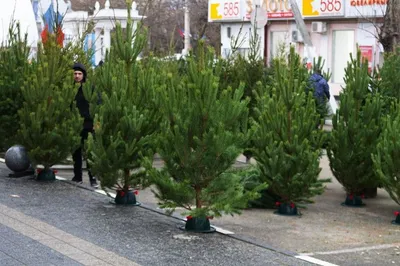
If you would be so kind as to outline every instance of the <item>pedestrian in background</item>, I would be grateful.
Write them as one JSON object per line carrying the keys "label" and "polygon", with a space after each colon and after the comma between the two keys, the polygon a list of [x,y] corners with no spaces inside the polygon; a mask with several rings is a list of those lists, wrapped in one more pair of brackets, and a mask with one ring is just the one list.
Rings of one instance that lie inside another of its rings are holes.
{"label": "pedestrian in background", "polygon": [[325,118],[328,114],[329,110],[328,104],[330,97],[329,86],[326,79],[325,79],[321,73],[321,70],[317,69],[311,76],[310,79],[311,85],[313,89],[313,94],[316,101],[316,106],[318,114],[319,112],[320,118],[319,116],[318,126],[319,126],[321,122],[320,120]]}
{"label": "pedestrian in background", "polygon": [[[83,128],[81,132],[81,146],[73,153],[74,169],[74,176],[72,180],[73,181],[78,183],[82,183],[82,165],[83,161],[82,148],[83,150],[85,140],[88,138],[89,133],[94,134],[93,125],[93,119],[90,114],[89,107],[89,102],[85,97],[83,91],[83,83],[85,83],[87,75],[86,69],[84,65],[80,63],[76,63],[73,65],[74,75],[74,83],[80,83],[79,88],[75,97],[76,105],[79,111],[81,116],[84,120],[83,124]],[[92,174],[87,163],[87,166],[90,184],[93,187],[98,188],[98,185],[96,179]]]}

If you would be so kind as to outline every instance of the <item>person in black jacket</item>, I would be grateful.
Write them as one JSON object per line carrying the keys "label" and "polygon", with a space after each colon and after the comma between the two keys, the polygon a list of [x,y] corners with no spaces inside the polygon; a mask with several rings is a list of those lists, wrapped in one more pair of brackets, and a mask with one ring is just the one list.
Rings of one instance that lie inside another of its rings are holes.
{"label": "person in black jacket", "polygon": [[[89,133],[94,133],[93,126],[93,120],[90,114],[89,109],[89,102],[84,98],[83,88],[82,84],[86,81],[86,76],[87,74],[86,69],[83,64],[79,63],[75,63],[73,66],[74,74],[74,83],[81,83],[77,93],[75,97],[76,105],[79,110],[80,114],[84,119],[83,125],[83,129],[81,132],[81,146],[73,153],[74,169],[74,176],[72,180],[73,181],[78,183],[82,183],[82,149],[84,145],[84,141],[88,138]],[[91,186],[97,188],[98,186],[96,179],[91,173],[89,169],[88,171],[89,179]],[[90,165],[87,165],[88,170]]]}

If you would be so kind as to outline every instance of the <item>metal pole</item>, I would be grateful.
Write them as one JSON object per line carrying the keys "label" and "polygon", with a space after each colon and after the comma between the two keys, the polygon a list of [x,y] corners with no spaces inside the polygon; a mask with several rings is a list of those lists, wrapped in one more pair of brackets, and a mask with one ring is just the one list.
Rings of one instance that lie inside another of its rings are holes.
{"label": "metal pole", "polygon": [[182,52],[183,55],[187,55],[190,49],[190,21],[189,10],[189,6],[188,1],[190,0],[185,0],[185,4],[184,23],[184,48]]}
{"label": "metal pole", "polygon": [[301,34],[302,35],[309,59],[312,63],[314,56],[314,52],[312,48],[313,47],[311,39],[309,32],[308,32],[303,18],[297,4],[296,0],[290,0],[291,9],[292,9],[297,27]]}

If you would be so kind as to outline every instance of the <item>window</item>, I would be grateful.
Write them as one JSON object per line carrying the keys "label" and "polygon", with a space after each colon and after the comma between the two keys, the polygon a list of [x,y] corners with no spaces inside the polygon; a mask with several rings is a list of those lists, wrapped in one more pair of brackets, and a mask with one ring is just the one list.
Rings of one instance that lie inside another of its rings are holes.
{"label": "window", "polygon": [[332,50],[333,54],[332,59],[332,81],[335,83],[344,83],[343,79],[345,74],[345,68],[347,67],[347,63],[350,59],[350,53],[354,54],[355,46],[354,35],[354,30],[334,30],[333,33],[333,41]]}
{"label": "window", "polygon": [[231,27],[227,27],[227,37],[230,38],[231,38]]}
{"label": "window", "polygon": [[271,60],[276,57],[283,56],[287,49],[287,44],[288,32],[284,31],[274,31],[276,32],[271,32],[271,51],[270,49]]}

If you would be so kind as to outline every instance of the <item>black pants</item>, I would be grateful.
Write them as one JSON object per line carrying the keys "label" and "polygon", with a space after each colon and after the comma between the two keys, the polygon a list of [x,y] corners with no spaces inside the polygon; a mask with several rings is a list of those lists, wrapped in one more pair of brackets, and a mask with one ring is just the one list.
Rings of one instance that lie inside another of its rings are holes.
{"label": "black pants", "polygon": [[[73,153],[74,169],[74,179],[77,180],[82,180],[82,165],[83,161],[82,150],[83,149],[85,140],[88,138],[89,133],[93,133],[93,129],[83,129],[81,132],[81,146]],[[90,181],[94,180],[94,178],[91,173],[90,170],[88,170],[88,173]],[[88,162],[87,163],[87,169],[88,169],[90,168]]]}

